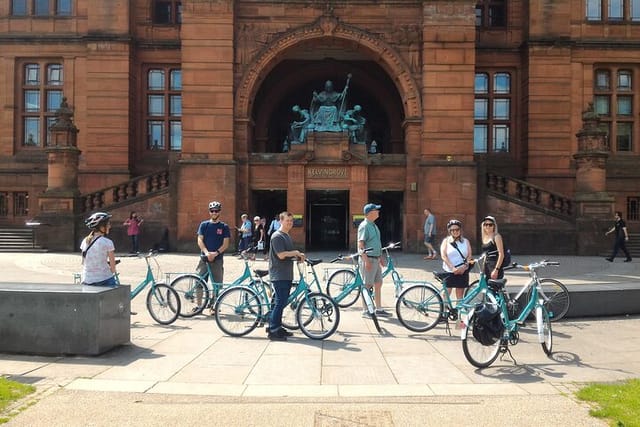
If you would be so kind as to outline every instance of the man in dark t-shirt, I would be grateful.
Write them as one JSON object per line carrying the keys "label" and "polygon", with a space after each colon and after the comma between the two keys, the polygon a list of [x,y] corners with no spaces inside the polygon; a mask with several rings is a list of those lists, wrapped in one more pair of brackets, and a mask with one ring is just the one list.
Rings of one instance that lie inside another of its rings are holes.
{"label": "man in dark t-shirt", "polygon": [[622,214],[620,211],[615,211],[615,222],[613,227],[605,233],[605,236],[615,231],[615,238],[613,250],[611,256],[605,259],[612,263],[617,254],[618,250],[622,250],[626,256],[625,262],[629,262],[632,260],[631,256],[626,247],[626,243],[629,239],[628,233],[625,221],[621,218]]}
{"label": "man in dark t-shirt", "polygon": [[223,253],[228,248],[230,236],[230,229],[226,223],[220,221],[221,203],[213,200],[209,205],[210,219],[200,223],[197,233],[197,244],[201,251],[200,260],[197,267],[198,274],[203,277],[208,273],[206,263],[209,263],[213,276],[212,281],[218,283],[223,283]]}

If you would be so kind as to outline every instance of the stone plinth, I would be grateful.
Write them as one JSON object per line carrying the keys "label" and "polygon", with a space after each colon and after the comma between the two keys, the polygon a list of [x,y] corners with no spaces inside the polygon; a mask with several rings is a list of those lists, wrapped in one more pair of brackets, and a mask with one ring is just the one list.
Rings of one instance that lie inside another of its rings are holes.
{"label": "stone plinth", "polygon": [[0,352],[52,355],[72,354],[83,355],[97,355],[130,341],[130,290],[128,285],[114,288],[84,287],[80,285],[52,284],[21,284],[0,284]]}

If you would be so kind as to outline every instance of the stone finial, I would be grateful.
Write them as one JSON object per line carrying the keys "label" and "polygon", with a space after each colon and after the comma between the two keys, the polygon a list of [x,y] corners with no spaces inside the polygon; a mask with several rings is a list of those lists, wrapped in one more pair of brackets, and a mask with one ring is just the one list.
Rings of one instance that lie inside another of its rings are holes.
{"label": "stone finial", "polygon": [[50,128],[51,131],[65,131],[78,132],[78,130],[75,126],[72,119],[73,115],[73,109],[70,108],[67,102],[67,98],[63,96],[59,109],[56,110],[56,119]]}
{"label": "stone finial", "polygon": [[587,109],[582,113],[583,129],[597,129],[600,121],[599,114],[595,112],[594,108],[593,103],[588,103]]}

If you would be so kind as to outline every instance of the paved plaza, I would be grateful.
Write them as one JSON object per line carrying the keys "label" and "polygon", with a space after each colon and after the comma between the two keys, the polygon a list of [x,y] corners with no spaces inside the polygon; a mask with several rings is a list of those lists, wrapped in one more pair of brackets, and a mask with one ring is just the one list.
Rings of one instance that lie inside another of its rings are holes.
{"label": "paved plaza", "polygon": [[[552,357],[546,357],[536,339],[533,324],[521,331],[521,342],[511,348],[514,360],[508,357],[481,371],[468,364],[462,352],[458,331],[452,327],[450,336],[442,324],[424,335],[406,330],[394,316],[380,319],[384,333],[378,334],[370,320],[362,317],[360,304],[342,310],[338,331],[325,341],[311,341],[298,331],[288,342],[270,342],[261,328],[242,338],[227,337],[218,328],[213,317],[204,315],[163,326],[154,323],[145,308],[142,294],[132,301],[131,343],[96,357],[62,356],[55,357],[0,354],[0,374],[38,386],[37,404],[15,417],[8,425],[307,425],[326,426],[349,425],[450,425],[468,422],[471,411],[475,425],[538,425],[547,423],[574,425],[604,425],[588,415],[588,407],[572,398],[571,392],[588,382],[619,380],[640,377],[640,316],[568,319],[554,324],[554,344]],[[6,254],[0,256],[1,282],[73,283],[73,273],[80,269],[80,254]],[[640,269],[637,263],[608,263],[597,257],[551,257],[562,265],[541,272],[542,277],[554,277],[572,286],[640,283]],[[432,280],[431,271],[441,268],[439,261],[424,261],[421,255],[396,252],[393,257],[406,280]],[[158,260],[164,273],[191,272],[196,268],[196,254],[160,254]],[[145,260],[124,255],[118,267],[122,283],[136,284],[145,276]],[[242,261],[230,255],[225,257],[225,279],[232,279],[241,273]],[[386,278],[382,298],[385,308],[394,313],[393,286]],[[524,283],[528,275],[512,271],[507,276],[511,285]],[[524,263],[543,259],[535,256],[514,257],[514,261]],[[317,269],[322,274],[341,265],[323,263]],[[308,254],[328,262],[334,253]],[[266,268],[266,262],[259,260],[252,263],[252,268]]]}

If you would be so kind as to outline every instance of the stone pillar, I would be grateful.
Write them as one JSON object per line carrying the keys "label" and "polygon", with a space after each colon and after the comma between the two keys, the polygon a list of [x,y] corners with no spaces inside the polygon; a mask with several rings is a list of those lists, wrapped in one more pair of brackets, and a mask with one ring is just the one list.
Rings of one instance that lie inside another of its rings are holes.
{"label": "stone pillar", "polygon": [[78,178],[79,156],[81,152],[77,147],[77,136],[78,130],[72,121],[73,111],[68,105],[64,97],[60,107],[56,113],[56,120],[50,128],[52,144],[46,148],[48,159],[48,185],[46,191],[39,196],[39,213],[35,220],[40,224],[36,232],[36,240],[38,244],[51,250],[74,251],[76,246],[75,219],[77,200],[79,195]]}
{"label": "stone pillar", "polygon": [[613,196],[606,192],[606,161],[609,156],[609,149],[606,138],[606,132],[599,128],[599,118],[593,109],[593,105],[589,104],[588,109],[583,112],[583,128],[576,134],[578,145],[578,152],[573,155],[576,163],[576,213],[577,251],[578,255],[598,255],[603,250],[603,232],[610,224],[615,207],[615,200]]}

